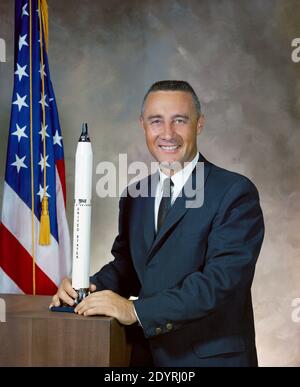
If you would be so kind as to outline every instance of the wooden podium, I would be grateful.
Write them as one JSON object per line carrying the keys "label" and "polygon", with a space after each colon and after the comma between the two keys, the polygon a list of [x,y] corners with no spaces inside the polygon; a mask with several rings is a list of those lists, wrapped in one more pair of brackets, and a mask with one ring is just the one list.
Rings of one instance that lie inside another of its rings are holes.
{"label": "wooden podium", "polygon": [[49,312],[48,307],[52,298],[47,296],[5,295],[0,294],[0,298],[4,299],[6,303],[6,322],[0,322],[0,366],[129,366],[131,348],[126,338],[124,326],[120,325],[116,319],[98,316],[92,317],[85,317],[69,313]]}

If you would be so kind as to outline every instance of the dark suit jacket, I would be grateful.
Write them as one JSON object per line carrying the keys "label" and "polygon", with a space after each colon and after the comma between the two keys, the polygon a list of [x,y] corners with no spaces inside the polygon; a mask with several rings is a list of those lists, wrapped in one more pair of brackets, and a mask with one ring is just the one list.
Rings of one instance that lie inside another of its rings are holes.
{"label": "dark suit jacket", "polygon": [[[264,236],[264,223],[257,190],[251,181],[243,176],[220,168],[210,163],[199,153],[199,161],[204,163],[204,204],[198,208],[186,208],[186,198],[184,194],[177,198],[170,210],[159,233],[155,237],[154,226],[154,197],[138,197],[124,196],[120,199],[119,232],[112,247],[113,261],[103,267],[91,280],[99,289],[110,289],[125,297],[140,296],[134,303],[135,307],[143,328],[144,335],[148,339],[155,366],[256,366],[257,362],[252,304],[250,291],[256,264]],[[194,170],[190,178],[194,184],[196,174]],[[149,183],[153,183],[153,175],[146,178]]]}

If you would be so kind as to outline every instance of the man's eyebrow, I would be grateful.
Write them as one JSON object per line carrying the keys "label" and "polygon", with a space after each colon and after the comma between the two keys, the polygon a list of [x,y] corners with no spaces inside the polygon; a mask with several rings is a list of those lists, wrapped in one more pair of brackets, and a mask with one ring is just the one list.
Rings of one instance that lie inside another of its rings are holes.
{"label": "man's eyebrow", "polygon": [[189,116],[185,114],[177,114],[173,116],[172,115],[172,119],[179,118],[183,118],[187,120],[189,119]]}
{"label": "man's eyebrow", "polygon": [[[181,118],[188,120],[190,117],[188,115],[184,114],[176,114],[171,117],[172,119]],[[159,119],[157,118],[162,119],[163,117],[163,116],[158,114],[159,115],[152,115],[146,118],[148,119],[146,120]]]}
{"label": "man's eyebrow", "polygon": [[157,119],[158,118],[163,118],[163,116],[161,115],[152,115],[148,117],[147,116],[147,120]]}

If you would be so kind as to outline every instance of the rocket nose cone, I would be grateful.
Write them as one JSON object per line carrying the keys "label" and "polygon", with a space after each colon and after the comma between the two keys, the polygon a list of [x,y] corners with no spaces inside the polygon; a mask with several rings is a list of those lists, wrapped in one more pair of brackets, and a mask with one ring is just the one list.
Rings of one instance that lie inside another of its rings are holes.
{"label": "rocket nose cone", "polygon": [[88,132],[88,127],[87,123],[83,123],[82,126],[82,134],[87,134]]}
{"label": "rocket nose cone", "polygon": [[79,142],[90,142],[90,140],[88,132],[88,127],[87,123],[83,123],[82,126],[82,132],[79,139]]}

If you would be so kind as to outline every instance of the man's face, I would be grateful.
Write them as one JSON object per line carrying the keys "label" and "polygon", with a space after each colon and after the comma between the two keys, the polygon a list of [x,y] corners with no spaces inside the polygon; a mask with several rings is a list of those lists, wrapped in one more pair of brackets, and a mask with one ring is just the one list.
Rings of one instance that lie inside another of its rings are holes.
{"label": "man's face", "polygon": [[202,114],[198,119],[196,110],[191,93],[180,91],[156,91],[150,93],[145,102],[143,115],[140,119],[140,123],[144,129],[148,148],[150,152],[157,161],[167,163],[179,162],[183,168],[184,163],[192,160],[195,156],[197,152],[197,136],[201,131],[204,125],[204,117]]}

